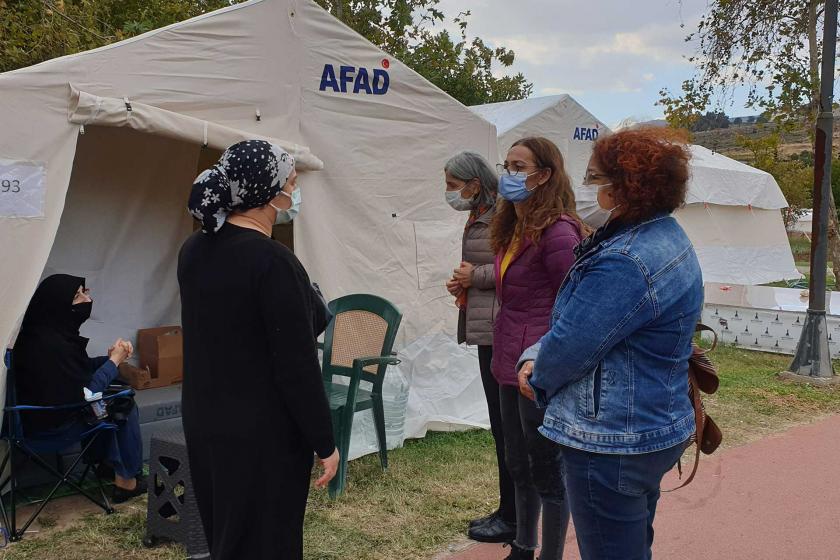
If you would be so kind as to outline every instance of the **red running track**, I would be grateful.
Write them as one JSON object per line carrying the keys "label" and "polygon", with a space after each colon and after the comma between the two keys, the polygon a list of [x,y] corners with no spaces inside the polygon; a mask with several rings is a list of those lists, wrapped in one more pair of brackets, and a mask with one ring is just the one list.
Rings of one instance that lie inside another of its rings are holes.
{"label": "red running track", "polygon": [[[840,416],[832,416],[811,424],[793,428],[783,433],[741,447],[731,448],[702,460],[697,476],[689,486],[672,493],[664,493],[659,503],[655,525],[654,558],[685,560],[840,560]],[[509,553],[499,545],[477,544],[461,551],[437,556],[441,560],[501,560]],[[580,559],[574,533],[570,529],[564,557],[568,560]],[[676,476],[669,472],[663,484],[664,489],[677,486]]]}

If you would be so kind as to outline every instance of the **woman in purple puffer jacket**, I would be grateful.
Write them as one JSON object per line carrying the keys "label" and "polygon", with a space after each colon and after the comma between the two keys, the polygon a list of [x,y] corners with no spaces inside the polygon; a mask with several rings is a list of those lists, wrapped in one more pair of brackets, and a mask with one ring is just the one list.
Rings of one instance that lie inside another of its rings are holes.
{"label": "woman in purple puffer jacket", "polygon": [[516,367],[522,352],[538,341],[547,332],[554,301],[562,282],[575,260],[573,249],[588,232],[576,214],[574,196],[561,154],[555,144],[544,138],[525,138],[512,145],[500,170],[499,193],[501,199],[491,226],[491,241],[495,254],[496,293],[502,305],[494,323],[492,372],[500,386],[500,402],[505,444],[505,459],[515,486],[517,533],[507,560],[533,559],[538,543],[538,522],[542,508],[542,535],[541,560],[557,560],[562,558],[569,511],[565,498],[560,447],[540,434],[537,429],[542,423],[544,411],[537,408],[534,402],[520,395]]}

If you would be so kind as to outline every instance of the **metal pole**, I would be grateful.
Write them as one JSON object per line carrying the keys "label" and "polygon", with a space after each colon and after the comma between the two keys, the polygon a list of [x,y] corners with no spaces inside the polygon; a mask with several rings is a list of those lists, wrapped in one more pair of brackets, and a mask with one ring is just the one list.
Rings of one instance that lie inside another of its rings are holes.
{"label": "metal pole", "polygon": [[832,134],[833,122],[832,107],[836,48],[837,16],[838,0],[826,0],[824,22],[820,101],[820,111],[816,124],[814,179],[814,220],[812,224],[812,240],[810,270],[809,305],[805,322],[788,377],[821,384],[836,382],[829,347],[826,313],[826,285],[828,230],[831,189]]}

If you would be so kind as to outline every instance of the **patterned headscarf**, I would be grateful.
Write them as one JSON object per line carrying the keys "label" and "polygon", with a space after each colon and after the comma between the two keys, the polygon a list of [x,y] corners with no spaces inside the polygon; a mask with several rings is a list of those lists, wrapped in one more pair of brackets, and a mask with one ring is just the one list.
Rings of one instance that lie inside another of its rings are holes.
{"label": "patterned headscarf", "polygon": [[204,171],[198,176],[193,184],[188,203],[188,208],[191,215],[201,222],[203,232],[208,233],[215,233],[223,226],[228,215],[235,210],[246,210],[263,206],[277,197],[294,169],[294,158],[277,146],[263,140],[250,140],[240,142],[229,147],[214,166]]}

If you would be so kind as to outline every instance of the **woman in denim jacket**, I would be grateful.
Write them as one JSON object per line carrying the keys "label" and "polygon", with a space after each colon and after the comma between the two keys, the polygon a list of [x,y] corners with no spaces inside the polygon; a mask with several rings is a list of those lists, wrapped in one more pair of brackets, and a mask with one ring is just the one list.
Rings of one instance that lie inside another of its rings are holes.
{"label": "woman in denim jacket", "polygon": [[694,329],[701,312],[703,291],[700,267],[690,240],[670,214],[684,203],[688,173],[688,154],[684,146],[660,130],[640,129],[603,137],[595,143],[584,184],[598,190],[598,204],[611,215],[608,222],[576,250],[577,258],[555,301],[549,333],[521,356],[519,378],[522,393],[535,396],[538,406],[547,407],[540,433],[561,445],[565,464],[566,487],[582,559],[651,559],[654,517],[663,475],[676,464],[695,428],[692,404],[688,397],[688,361]]}

